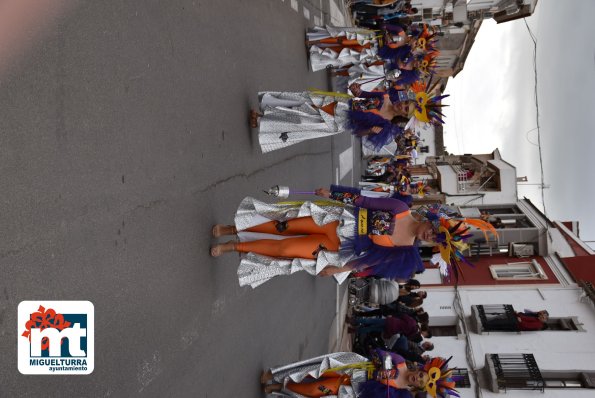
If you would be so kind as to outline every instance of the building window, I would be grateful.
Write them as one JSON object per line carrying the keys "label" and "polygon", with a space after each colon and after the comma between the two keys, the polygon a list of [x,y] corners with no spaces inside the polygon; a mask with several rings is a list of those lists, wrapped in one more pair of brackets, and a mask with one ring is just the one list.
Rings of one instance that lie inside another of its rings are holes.
{"label": "building window", "polygon": [[491,391],[496,392],[511,390],[538,390],[543,392],[545,387],[545,381],[542,376],[533,354],[486,354],[486,364],[491,381]]}
{"label": "building window", "polygon": [[458,332],[457,325],[450,325],[434,326],[430,325],[429,327],[430,331],[431,332],[433,337],[440,336],[458,336]]}
{"label": "building window", "polygon": [[591,371],[549,371],[540,369],[535,359],[533,354],[486,354],[486,363],[489,379],[489,388],[494,392],[498,392],[510,390],[538,390],[543,392],[547,389],[577,389],[582,388],[595,389],[595,372]]}
{"label": "building window", "polygon": [[545,382],[545,388],[560,389],[569,389],[586,388],[595,389],[595,372],[573,372],[554,371],[550,372],[542,372]]}
{"label": "building window", "polygon": [[424,8],[423,7],[422,12],[423,19],[430,20],[433,18],[433,9],[431,8]]}
{"label": "building window", "polygon": [[493,305],[476,305],[472,306],[472,312],[477,328],[478,333],[487,332],[518,332],[518,323],[515,310],[512,305],[504,304],[495,304]]}
{"label": "building window", "polygon": [[577,317],[572,317],[554,318],[550,317],[547,322],[547,330],[554,331],[579,331],[584,332],[585,330],[579,322]]}
{"label": "building window", "polygon": [[455,376],[460,379],[456,381],[456,388],[470,388],[471,386],[468,369],[464,368],[453,368],[452,371],[452,376]]}
{"label": "building window", "polygon": [[535,259],[527,262],[518,262],[505,264],[491,265],[489,267],[493,278],[497,280],[544,280],[548,279],[540,264]]}

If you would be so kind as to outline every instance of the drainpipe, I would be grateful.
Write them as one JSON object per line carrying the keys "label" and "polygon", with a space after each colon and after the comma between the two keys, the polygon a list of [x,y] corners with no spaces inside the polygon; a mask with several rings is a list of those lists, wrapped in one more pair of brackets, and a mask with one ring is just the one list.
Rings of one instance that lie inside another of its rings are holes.
{"label": "drainpipe", "polygon": [[463,327],[463,332],[465,336],[465,340],[466,360],[469,367],[469,372],[472,377],[474,382],[476,398],[483,398],[478,376],[479,371],[476,367],[469,331],[465,316],[461,299],[457,285],[454,286],[455,294],[453,302],[453,307],[458,319]]}

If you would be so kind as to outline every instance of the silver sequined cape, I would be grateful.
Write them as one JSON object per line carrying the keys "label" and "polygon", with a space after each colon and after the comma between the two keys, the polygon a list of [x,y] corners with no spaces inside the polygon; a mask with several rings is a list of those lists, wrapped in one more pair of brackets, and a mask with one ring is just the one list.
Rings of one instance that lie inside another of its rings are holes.
{"label": "silver sequined cape", "polygon": [[[260,108],[263,115],[260,119],[258,137],[262,152],[265,153],[292,145],[306,140],[331,136],[348,130],[348,98],[316,94],[308,92],[259,92]],[[333,116],[319,108],[336,101],[337,103]]]}
{"label": "silver sequined cape", "polygon": [[[319,378],[326,370],[337,367],[359,363],[368,361],[368,359],[362,356],[352,352],[337,352],[317,357],[270,369],[273,376],[273,380],[277,383],[281,383],[285,386],[288,381],[292,381],[298,383],[308,376],[315,378]],[[328,396],[328,398],[356,398],[357,384],[366,381],[366,371],[358,369],[348,369],[339,372],[351,375],[351,385],[341,386],[338,395]],[[282,393],[276,393],[275,395],[294,398],[306,398],[301,395],[284,389]]]}
{"label": "silver sequined cape", "polygon": [[376,36],[376,32],[366,29],[350,27],[316,26],[308,31],[307,36],[308,41],[315,41],[335,37],[344,37],[348,40],[357,40],[360,45],[365,45],[371,43],[370,48],[363,48],[360,52],[348,47],[344,48],[339,51],[333,51],[331,46],[320,43],[310,45],[308,48],[311,71],[318,71],[331,66],[336,68],[340,68],[352,64],[358,64],[366,62],[373,62],[377,60],[378,42]]}

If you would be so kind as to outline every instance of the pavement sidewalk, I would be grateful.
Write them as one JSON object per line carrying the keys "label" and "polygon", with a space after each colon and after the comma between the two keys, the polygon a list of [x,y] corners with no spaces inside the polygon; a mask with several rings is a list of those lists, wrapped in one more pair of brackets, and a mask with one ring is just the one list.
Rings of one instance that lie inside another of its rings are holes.
{"label": "pavement sidewalk", "polygon": [[[338,310],[330,329],[329,338],[329,348],[330,352],[351,351],[352,343],[351,335],[347,331],[348,326],[345,322],[345,317],[349,310],[349,294],[348,289],[344,289],[343,293],[338,295]],[[349,283],[349,279],[343,283],[345,283],[345,284]]]}

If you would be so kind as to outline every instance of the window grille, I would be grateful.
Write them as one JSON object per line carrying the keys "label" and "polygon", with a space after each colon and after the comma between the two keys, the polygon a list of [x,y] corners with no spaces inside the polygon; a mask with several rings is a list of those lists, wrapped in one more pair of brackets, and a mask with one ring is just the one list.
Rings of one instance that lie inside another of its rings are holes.
{"label": "window grille", "polygon": [[545,382],[542,376],[533,354],[490,354],[489,356],[494,366],[497,378],[497,383],[499,388],[505,391],[510,390],[538,390],[543,392],[545,387]]}
{"label": "window grille", "polygon": [[516,316],[516,312],[512,305],[499,304],[501,305],[476,305],[483,331],[518,331],[518,321]]}

